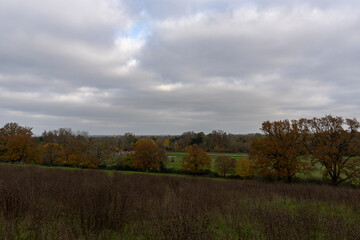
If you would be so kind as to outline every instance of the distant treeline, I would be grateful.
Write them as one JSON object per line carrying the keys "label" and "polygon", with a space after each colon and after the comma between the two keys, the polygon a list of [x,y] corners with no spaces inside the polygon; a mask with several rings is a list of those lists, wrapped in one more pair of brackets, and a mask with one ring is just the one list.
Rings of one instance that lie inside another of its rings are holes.
{"label": "distant treeline", "polygon": [[[297,120],[267,121],[263,122],[262,127],[263,135],[259,134],[240,135],[228,134],[223,131],[214,131],[209,134],[190,132],[186,132],[179,136],[139,136],[129,133],[122,136],[104,137],[93,137],[84,132],[75,133],[70,129],[63,128],[56,130],[46,131],[39,137],[33,137],[32,128],[20,126],[16,123],[9,123],[0,128],[0,161],[11,162],[22,162],[39,164],[88,168],[105,168],[163,172],[176,171],[180,173],[203,174],[214,174],[210,171],[215,167],[216,173],[224,176],[238,176],[246,178],[257,176],[262,178],[275,179],[290,182],[297,176],[301,175],[322,174],[324,180],[336,185],[343,182],[350,182],[358,185],[360,181],[360,123],[355,119],[346,119],[329,115],[321,118],[301,119]],[[167,168],[168,158],[165,151],[186,151],[186,155],[181,159],[181,170]],[[249,153],[250,158],[245,157],[238,159],[219,155],[214,162],[206,152],[228,152]]]}
{"label": "distant treeline", "polygon": [[[57,130],[44,131],[40,137],[33,137],[32,128],[21,126],[17,123],[6,123],[0,130],[0,161],[7,162],[20,162],[40,164],[52,166],[57,165],[90,168],[106,167],[131,168],[138,166],[136,160],[132,161],[131,154],[135,153],[137,143],[141,143],[143,139],[147,139],[150,145],[145,147],[151,149],[157,154],[158,151],[186,151],[189,146],[196,145],[201,149],[208,152],[234,152],[249,153],[251,143],[256,139],[261,139],[263,136],[259,134],[237,135],[233,134],[228,134],[221,130],[213,131],[209,134],[190,132],[186,132],[179,136],[136,136],[132,133],[116,136],[89,136],[87,132],[82,131],[75,132],[68,128],[61,128]],[[166,154],[161,154],[156,161],[161,162]],[[157,162],[155,170],[158,169],[161,164]],[[155,169],[140,166],[139,169]],[[149,158],[152,153],[148,153],[147,158]],[[144,147],[140,144],[138,148]]]}
{"label": "distant treeline", "polygon": [[[180,135],[156,135],[152,136],[146,135],[138,135],[136,136],[132,133],[126,133],[122,135],[110,137],[105,136],[101,137],[95,137],[100,140],[117,147],[118,149],[127,151],[128,150],[133,150],[135,142],[143,138],[148,138],[153,140],[159,148],[163,148],[167,151],[180,152],[186,151],[186,148],[195,144],[207,152],[217,152],[240,153],[249,153],[251,144],[256,139],[260,139],[264,136],[260,133],[252,134],[235,134],[227,133],[221,130],[214,130],[208,134],[201,132],[188,131]],[[44,132],[43,136],[49,133]]]}

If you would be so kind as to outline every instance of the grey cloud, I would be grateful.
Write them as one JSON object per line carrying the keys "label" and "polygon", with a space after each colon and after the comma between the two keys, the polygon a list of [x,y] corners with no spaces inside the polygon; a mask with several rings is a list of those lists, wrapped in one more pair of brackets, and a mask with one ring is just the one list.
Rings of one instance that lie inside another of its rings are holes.
{"label": "grey cloud", "polygon": [[132,21],[121,9],[111,9],[115,6],[109,1],[91,1],[77,0],[72,2],[56,1],[47,2],[39,1],[1,1],[0,13],[0,27],[5,30],[0,33],[1,40],[0,55],[0,69],[2,73],[31,74],[40,76],[44,78],[55,78],[81,85],[95,84],[108,75],[108,71],[115,66],[125,64],[127,59],[121,59],[121,52],[117,52],[114,37],[126,31]]}
{"label": "grey cloud", "polygon": [[358,117],[360,99],[358,95],[359,81],[359,16],[360,6],[358,1],[234,1],[205,0],[197,1],[158,0],[154,1],[99,1],[77,0],[70,3],[62,1],[0,1],[0,67],[0,124],[13,121],[33,127],[38,135],[45,129],[68,127],[79,130],[87,130],[92,134],[119,134],[130,131],[139,134],[179,134],[188,130],[209,132],[214,129],[222,129],[228,132],[238,133],[257,132],[263,120],[317,116],[321,114],[342,115],[346,117]]}
{"label": "grey cloud", "polygon": [[[357,37],[356,27],[358,23],[357,11],[342,12],[324,11],[316,8],[312,14],[312,9],[305,8],[288,12],[282,10],[276,13],[274,20],[269,12],[254,11],[258,16],[252,21],[244,21],[234,16],[203,16],[183,20],[160,23],[160,27],[149,42],[143,64],[150,69],[156,69],[170,81],[198,81],[202,79],[223,76],[248,81],[253,81],[251,75],[280,75],[277,79],[266,82],[254,83],[260,87],[267,85],[270,91],[280,90],[286,94],[286,90],[291,91],[292,85],[301,84],[303,80],[320,81],[326,85],[338,85],[340,77],[347,76],[344,81],[352,85],[357,83],[352,80],[358,70],[355,66],[358,61],[358,54],[353,53],[357,46],[347,44],[349,38]],[[212,18],[218,19],[214,24]],[[312,83],[307,81],[307,85]]]}
{"label": "grey cloud", "polygon": [[[312,67],[312,59],[316,57],[321,64],[324,60],[328,61],[327,56],[329,51],[334,55],[334,49],[338,49],[344,42],[341,37],[343,24],[347,24],[347,21],[340,21],[336,26],[328,26],[329,17],[325,11],[323,19],[300,19],[307,16],[306,9],[301,14],[282,11],[276,13],[275,19],[271,19],[272,11],[264,12],[250,9],[249,19],[244,21],[241,14],[247,14],[247,10],[234,13],[238,16],[223,14],[213,16],[205,14],[200,16],[183,20],[160,23],[160,27],[154,33],[147,46],[148,51],[144,59],[144,65],[157,69],[168,63],[169,67],[164,70],[173,78],[180,75],[177,71],[191,70],[203,74],[241,76],[263,72],[277,72],[281,70],[286,71],[288,67],[305,65]],[[261,15],[251,20],[253,14]],[[345,51],[354,49],[350,45],[349,49],[345,46]],[[347,36],[351,35],[348,31],[344,31]],[[214,24],[213,18],[218,19]],[[336,22],[336,18],[331,23]]]}

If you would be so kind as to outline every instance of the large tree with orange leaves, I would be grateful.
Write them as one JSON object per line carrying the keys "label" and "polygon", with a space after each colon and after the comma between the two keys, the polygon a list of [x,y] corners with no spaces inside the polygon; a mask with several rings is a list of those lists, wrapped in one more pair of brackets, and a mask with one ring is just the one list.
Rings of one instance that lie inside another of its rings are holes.
{"label": "large tree with orange leaves", "polygon": [[359,133],[360,123],[355,119],[344,119],[341,117],[333,117],[330,115],[324,117],[307,120],[307,128],[308,132],[307,136],[306,147],[310,154],[313,156],[315,163],[320,163],[324,169],[323,174],[324,178],[329,180],[332,184],[336,185],[342,182],[359,178],[360,174],[360,138]]}
{"label": "large tree with orange leaves", "polygon": [[205,151],[195,144],[195,145],[188,146],[186,150],[187,154],[182,160],[182,169],[186,171],[189,171],[196,174],[202,169],[207,168],[211,168],[211,159],[210,157]]}
{"label": "large tree with orange leaves", "polygon": [[135,144],[133,160],[133,166],[138,169],[147,170],[158,170],[164,167],[166,163],[167,159],[166,153],[165,150],[158,147],[153,140],[147,138],[143,138],[138,141]]}
{"label": "large tree with orange leaves", "polygon": [[36,162],[39,160],[39,150],[36,144],[32,138],[33,133],[32,132],[32,128],[27,127],[23,127],[15,123],[6,123],[0,130],[0,158],[6,161],[17,162],[15,161]]}
{"label": "large tree with orange leaves", "polygon": [[239,176],[245,178],[252,178],[254,175],[254,163],[247,157],[242,157],[236,161],[235,169],[235,173]]}
{"label": "large tree with orange leaves", "polygon": [[303,146],[303,136],[298,126],[302,126],[302,120],[298,121],[294,120],[290,122],[288,119],[283,121],[276,121],[272,122],[268,121],[264,122],[261,129],[265,134],[265,138],[253,142],[251,147],[250,158],[255,161],[255,167],[258,174],[264,177],[274,177],[280,180],[292,181],[293,177],[298,173],[306,170],[306,163],[299,158],[306,152]]}

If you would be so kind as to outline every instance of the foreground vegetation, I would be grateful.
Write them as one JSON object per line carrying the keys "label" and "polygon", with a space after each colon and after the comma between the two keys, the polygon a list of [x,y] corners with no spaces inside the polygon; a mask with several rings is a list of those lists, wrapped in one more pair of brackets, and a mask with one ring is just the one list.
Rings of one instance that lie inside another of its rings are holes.
{"label": "foreground vegetation", "polygon": [[360,234],[360,188],[336,187],[325,185],[315,185],[272,183],[248,181],[215,181],[208,179],[168,177],[137,174],[114,174],[110,176],[100,171],[69,171],[58,169],[46,169],[34,167],[17,167],[0,165],[0,235],[2,239],[357,239]]}

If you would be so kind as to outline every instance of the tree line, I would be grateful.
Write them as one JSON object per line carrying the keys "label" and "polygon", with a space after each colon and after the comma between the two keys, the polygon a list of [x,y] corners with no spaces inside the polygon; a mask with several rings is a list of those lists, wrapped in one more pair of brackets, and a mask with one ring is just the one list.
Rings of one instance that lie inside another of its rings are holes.
{"label": "tree line", "polygon": [[[167,167],[168,159],[166,152],[166,144],[156,144],[156,140],[164,138],[162,137],[157,138],[151,137],[136,137],[132,134],[126,134],[120,137],[89,137],[86,132],[79,132],[75,133],[70,129],[61,128],[57,130],[44,131],[40,137],[33,137],[32,128],[20,126],[16,123],[9,123],[4,125],[0,130],[0,160],[3,162],[38,164],[50,166],[65,166],[87,168],[102,168],[132,170],[151,171],[161,172],[168,171]],[[212,163],[211,159],[204,149],[204,145],[190,144],[184,149],[188,153],[181,161],[182,168],[180,172],[190,173],[194,174],[209,173]],[[235,160],[228,157],[220,157],[216,162],[216,167],[221,175],[232,174],[235,169]],[[185,135],[189,136],[189,132]]]}
{"label": "tree line", "polygon": [[[172,172],[198,174],[211,174],[212,161],[206,150],[213,149],[205,146],[212,144],[216,149],[220,149],[220,146],[225,146],[229,139],[236,139],[234,135],[227,134],[222,131],[214,131],[208,135],[201,133],[187,132],[179,136],[172,137],[166,136],[138,136],[128,133],[122,136],[108,137],[94,137],[90,136],[85,132],[74,132],[70,129],[66,128],[61,128],[57,130],[44,131],[40,137],[33,137],[32,128],[20,126],[16,123],[9,123],[4,125],[0,130],[0,160],[4,162],[30,163],[51,166],[65,166],[87,168],[100,168],[164,172]],[[215,168],[218,174],[224,176],[235,174],[243,176],[249,176],[250,170],[244,170],[248,161],[244,158],[239,160],[225,156],[219,156],[215,162]],[[181,161],[181,169],[171,169],[167,168],[169,160],[166,151],[171,151],[173,146],[178,146],[176,150],[181,150],[188,153]],[[238,140],[249,145],[249,147],[253,138],[261,139],[261,135],[249,135],[237,136]]]}
{"label": "tree line", "polygon": [[206,134],[203,132],[199,132],[189,131],[177,136],[140,136],[136,137],[131,133],[126,133],[125,135],[118,138],[118,145],[124,148],[131,148],[131,142],[136,142],[137,139],[144,138],[151,138],[156,144],[158,146],[165,149],[167,151],[178,152],[182,152],[186,151],[187,147],[195,144],[207,152],[213,152],[242,153],[250,153],[250,146],[253,140],[258,139],[262,137],[262,135],[258,133],[256,134],[235,134],[227,133],[222,130],[213,130],[210,134]]}
{"label": "tree line", "polygon": [[263,122],[261,130],[265,133],[265,137],[252,143],[250,158],[258,174],[264,177],[273,177],[290,182],[297,173],[309,174],[317,168],[322,169],[323,178],[335,185],[346,181],[350,181],[354,182],[359,181],[360,173],[360,135],[359,131],[360,125],[359,121],[355,119],[345,119],[341,117],[335,117],[329,115],[319,118],[293,120],[291,121],[287,120],[270,122],[270,121]]}
{"label": "tree line", "polygon": [[[226,134],[222,131],[214,131],[207,135],[201,133],[187,132],[179,136],[139,136],[129,133],[122,136],[106,137],[93,137],[84,132],[75,133],[70,129],[61,128],[57,130],[44,131],[40,137],[33,137],[32,128],[20,126],[16,123],[7,123],[0,130],[0,160],[7,162],[19,162],[32,163],[53,166],[66,166],[88,168],[102,168],[165,172],[170,170],[166,167],[169,161],[166,151],[183,151],[187,153],[181,161],[181,172],[194,174],[211,173],[212,163],[218,174],[224,177],[229,176],[239,176],[247,179],[256,176],[263,178],[276,179],[290,182],[299,174],[309,175],[317,171],[322,171],[323,179],[335,185],[346,181],[358,183],[360,179],[360,123],[355,119],[346,119],[329,115],[320,118],[274,121],[264,121],[261,128],[263,134],[241,135]],[[207,152],[214,151],[222,152],[237,141],[239,142],[238,151],[245,142],[250,147],[244,149],[243,153],[249,153],[249,158],[236,159],[226,156],[219,156],[213,163]]]}
{"label": "tree line", "polygon": [[[41,136],[37,137],[33,136],[32,128],[21,126],[17,123],[6,123],[0,130],[0,160],[7,162],[20,162],[42,164],[51,166],[58,165],[94,168],[108,166],[119,166],[119,164],[124,168],[136,168],[144,170],[164,168],[166,151],[182,152],[187,151],[190,146],[197,146],[204,151],[221,152],[238,152],[249,153],[251,141],[263,137],[259,134],[237,135],[232,134],[228,134],[220,130],[213,131],[207,135],[202,132],[198,133],[192,132],[186,132],[179,136],[136,136],[131,133],[127,133],[121,136],[89,136],[87,132],[83,131],[74,132],[69,128],[61,128],[57,130],[44,131]],[[139,159],[146,158],[138,152],[147,152],[148,164],[143,165],[139,163]],[[154,166],[152,166],[151,159],[160,158]],[[131,159],[136,156],[136,160]],[[127,153],[134,153],[134,155]]]}
{"label": "tree line", "polygon": [[[214,152],[243,153],[249,153],[251,144],[254,140],[262,137],[262,134],[235,134],[227,133],[221,130],[213,130],[210,134],[205,134],[202,132],[196,133],[192,131],[183,133],[181,136],[163,137],[165,142],[166,142],[165,146],[167,150],[174,151],[185,151],[188,146],[196,144],[201,148],[207,152]],[[162,142],[161,138],[158,137],[157,142]]]}

